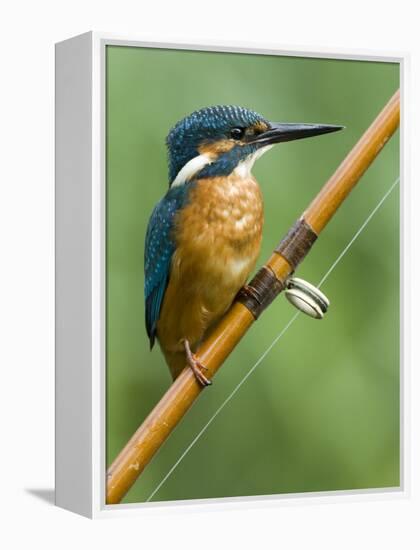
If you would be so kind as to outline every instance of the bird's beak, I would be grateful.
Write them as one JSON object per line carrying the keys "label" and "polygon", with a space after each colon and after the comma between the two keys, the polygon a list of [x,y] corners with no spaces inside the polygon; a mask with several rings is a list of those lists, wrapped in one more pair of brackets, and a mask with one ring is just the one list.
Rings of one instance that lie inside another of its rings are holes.
{"label": "bird's beak", "polygon": [[258,135],[258,136],[253,142],[262,146],[300,139],[338,131],[344,128],[344,126],[321,124],[289,123],[270,123],[270,129]]}

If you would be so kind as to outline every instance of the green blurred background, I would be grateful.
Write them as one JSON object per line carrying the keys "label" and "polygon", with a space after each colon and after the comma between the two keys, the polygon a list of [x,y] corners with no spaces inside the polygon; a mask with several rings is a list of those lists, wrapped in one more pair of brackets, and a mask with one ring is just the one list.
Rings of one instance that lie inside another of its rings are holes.
{"label": "green blurred background", "polygon": [[[144,325],[143,279],[143,250],[146,227],[152,208],[168,188],[164,139],[171,125],[197,108],[215,104],[237,104],[258,111],[272,121],[343,123],[347,130],[336,134],[278,145],[255,164],[254,174],[263,188],[266,212],[261,265],[399,85],[399,65],[387,63],[184,51],[107,46],[107,400],[106,441],[108,465],[170,385],[171,378],[158,346],[150,353]],[[300,316],[184,459],[152,500],[170,500],[399,486],[399,192],[396,188],[322,287],[332,304],[323,322]],[[211,389],[206,390],[128,494],[123,502],[144,502],[205,423],[296,312],[282,295],[255,324],[219,372]],[[399,174],[399,136],[394,136],[323,234],[297,274],[316,285]]]}

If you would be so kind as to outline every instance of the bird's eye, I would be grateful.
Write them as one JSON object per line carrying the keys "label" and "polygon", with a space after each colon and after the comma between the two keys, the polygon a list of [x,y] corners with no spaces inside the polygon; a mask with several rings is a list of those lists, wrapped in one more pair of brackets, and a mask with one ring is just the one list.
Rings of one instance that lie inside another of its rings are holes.
{"label": "bird's eye", "polygon": [[230,136],[232,139],[239,140],[244,136],[245,130],[244,128],[236,127],[230,131]]}

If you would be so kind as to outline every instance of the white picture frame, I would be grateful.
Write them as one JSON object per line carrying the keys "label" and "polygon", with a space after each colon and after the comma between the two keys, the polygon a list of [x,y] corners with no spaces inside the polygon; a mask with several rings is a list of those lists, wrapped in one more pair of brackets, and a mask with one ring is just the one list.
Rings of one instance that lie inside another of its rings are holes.
{"label": "white picture frame", "polygon": [[105,244],[105,49],[109,45],[229,52],[394,62],[400,64],[402,113],[401,120],[401,280],[404,284],[401,288],[401,486],[396,489],[387,489],[314,493],[212,500],[212,505],[224,508],[250,506],[276,506],[303,498],[307,501],[364,500],[407,497],[409,490],[408,438],[407,429],[409,364],[405,352],[408,348],[408,321],[409,283],[406,277],[409,188],[405,142],[407,129],[406,92],[408,58],[406,54],[327,50],[308,51],[304,49],[267,45],[263,47],[236,43],[184,43],[144,42],[140,39],[90,32],[56,44],[56,437],[56,505],[91,518],[143,513],[153,513],[176,504],[181,510],[206,505],[206,500],[183,502],[105,505],[105,317],[105,268],[104,264]]}

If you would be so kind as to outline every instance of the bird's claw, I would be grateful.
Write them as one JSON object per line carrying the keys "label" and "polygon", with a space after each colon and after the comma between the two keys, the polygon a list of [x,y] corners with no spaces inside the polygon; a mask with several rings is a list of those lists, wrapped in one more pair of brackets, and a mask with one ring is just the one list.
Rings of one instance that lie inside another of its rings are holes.
{"label": "bird's claw", "polygon": [[202,370],[208,370],[208,368],[199,361],[196,356],[191,350],[188,341],[184,339],[184,346],[186,354],[187,362],[189,366],[192,370],[196,378],[201,385],[205,387],[211,385],[212,385],[212,381],[203,374]]}
{"label": "bird's claw", "polygon": [[208,370],[208,368],[204,366],[201,362],[197,360],[195,356],[193,354],[193,360],[191,363],[189,360],[189,365],[193,371],[194,374],[199,382],[202,386],[207,386],[212,385],[212,381],[205,376],[202,371],[202,369],[207,370]]}

